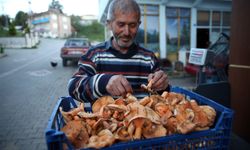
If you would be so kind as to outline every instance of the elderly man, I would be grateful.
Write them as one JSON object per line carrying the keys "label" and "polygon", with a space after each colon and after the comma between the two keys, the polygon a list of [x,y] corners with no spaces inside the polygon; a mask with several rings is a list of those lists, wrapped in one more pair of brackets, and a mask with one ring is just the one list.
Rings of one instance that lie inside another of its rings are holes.
{"label": "elderly man", "polygon": [[74,98],[79,101],[89,102],[93,103],[98,98],[105,95],[110,95],[114,97],[123,96],[127,93],[131,93],[139,99],[144,97],[149,94],[142,89],[141,88],[141,84],[147,84],[150,80],[152,84],[151,88],[159,93],[166,90],[169,90],[168,79],[167,75],[161,70],[160,70],[158,61],[153,52],[142,47],[135,42],[135,37],[141,22],[140,19],[140,9],[137,3],[133,0],[113,0],[110,5],[108,12],[107,23],[108,27],[113,35],[110,40],[109,40],[91,48],[89,50],[79,61],[79,69],[70,80],[68,86],[70,95]]}

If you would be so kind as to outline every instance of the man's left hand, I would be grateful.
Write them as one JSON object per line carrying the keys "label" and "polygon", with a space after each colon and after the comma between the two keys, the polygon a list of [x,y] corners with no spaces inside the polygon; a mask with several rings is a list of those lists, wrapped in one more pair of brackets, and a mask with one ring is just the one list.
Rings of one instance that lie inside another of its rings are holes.
{"label": "man's left hand", "polygon": [[151,88],[157,91],[165,90],[168,86],[169,83],[167,74],[164,71],[160,70],[154,73],[149,74],[148,79],[148,81],[152,80],[152,86]]}

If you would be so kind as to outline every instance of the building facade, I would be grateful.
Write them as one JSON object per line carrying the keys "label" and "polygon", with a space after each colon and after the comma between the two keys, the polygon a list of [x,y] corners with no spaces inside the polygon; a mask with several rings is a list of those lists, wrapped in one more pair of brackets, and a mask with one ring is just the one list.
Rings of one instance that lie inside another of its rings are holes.
{"label": "building facade", "polygon": [[51,9],[48,10],[48,11],[36,14],[32,14],[29,19],[29,23],[32,31],[35,32],[37,32],[40,36],[44,37],[61,38],[65,38],[71,36],[72,33],[71,28],[71,21],[70,17],[64,14],[57,10]]}
{"label": "building facade", "polygon": [[[232,2],[231,0],[136,0],[140,6],[141,10],[141,25],[140,25],[136,40],[145,47],[159,53],[159,58],[167,58],[172,61],[178,60],[179,51],[183,49],[189,50],[191,48],[207,48],[209,44],[215,42],[218,36],[222,31],[230,35],[230,21]],[[100,6],[100,12],[99,21],[105,23],[109,4],[113,0],[99,0]],[[110,32],[106,30],[106,38],[110,38]]]}

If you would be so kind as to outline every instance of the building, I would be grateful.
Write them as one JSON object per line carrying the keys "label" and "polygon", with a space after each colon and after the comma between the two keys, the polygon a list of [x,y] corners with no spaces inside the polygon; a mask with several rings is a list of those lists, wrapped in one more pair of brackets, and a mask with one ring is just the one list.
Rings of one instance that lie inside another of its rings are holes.
{"label": "building", "polygon": [[94,21],[98,21],[97,20],[96,16],[92,15],[84,15],[82,16],[81,17],[81,21],[79,22],[83,25],[91,25]]}
{"label": "building", "polygon": [[[151,49],[160,54],[160,58],[167,58],[172,61],[177,61],[180,49],[201,48],[206,48],[209,44],[214,42],[217,38],[220,33],[223,32],[230,34],[230,18],[231,14],[232,0],[135,0],[139,3],[141,10],[141,23],[137,37],[137,41],[145,47]],[[105,23],[108,9],[108,6],[112,0],[99,0],[100,5],[99,20],[103,23]],[[110,32],[106,29],[105,36],[106,38],[110,37]]]}
{"label": "building", "polygon": [[31,15],[28,21],[31,27],[32,31],[37,32],[38,32],[39,35],[43,37],[49,37],[56,38],[56,37],[60,38],[64,38],[72,35],[71,26],[71,21],[70,17],[66,15],[55,9],[49,9],[48,11]]}

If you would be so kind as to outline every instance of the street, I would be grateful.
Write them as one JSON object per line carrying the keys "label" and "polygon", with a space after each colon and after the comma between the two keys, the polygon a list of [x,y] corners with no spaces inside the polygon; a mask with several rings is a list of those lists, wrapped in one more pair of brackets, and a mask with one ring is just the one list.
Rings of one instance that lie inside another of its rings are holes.
{"label": "street", "polygon": [[[62,96],[67,96],[67,81],[76,69],[75,65],[63,68],[61,64],[61,59],[59,55],[60,47],[64,44],[64,40],[43,39],[37,49],[5,49],[7,56],[0,59],[0,95],[1,99],[0,112],[1,116],[0,121],[0,148],[8,150],[23,149],[46,149],[46,146],[44,133],[51,113],[58,98]],[[59,63],[55,68],[51,67],[50,62],[51,60],[55,60]]]}
{"label": "street", "polygon": [[[67,88],[67,83],[72,74],[76,71],[77,66],[72,64],[66,67],[62,67],[61,59],[59,54],[61,46],[64,44],[64,40],[54,39],[42,39],[37,49],[5,49],[7,56],[0,58],[0,96],[1,100],[0,111],[1,116],[0,119],[0,149],[5,150],[28,150],[32,149],[41,150],[47,149],[45,138],[45,130],[47,126],[48,120],[59,97],[68,95]],[[184,79],[179,78],[175,79],[170,79],[170,83],[175,86],[190,87],[194,86],[194,79],[190,78]],[[57,61],[58,64],[54,69],[50,64],[51,59]]]}

